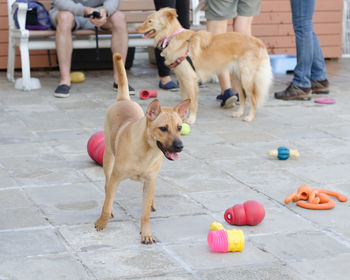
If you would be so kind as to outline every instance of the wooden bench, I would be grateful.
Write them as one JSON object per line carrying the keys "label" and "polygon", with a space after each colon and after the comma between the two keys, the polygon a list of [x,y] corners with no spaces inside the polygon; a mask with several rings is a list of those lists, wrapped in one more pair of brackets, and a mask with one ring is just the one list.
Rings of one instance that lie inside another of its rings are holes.
{"label": "wooden bench", "polygon": [[[39,79],[31,78],[30,67],[30,59],[29,50],[45,50],[56,49],[55,38],[55,30],[39,31],[41,30],[29,30],[25,29],[26,15],[28,7],[27,3],[20,3],[13,0],[8,0],[8,12],[9,30],[8,53],[7,79],[12,82],[16,82],[14,87],[27,91],[33,89],[37,89],[41,87]],[[122,0],[119,8],[126,16],[129,34],[129,39],[128,43],[129,47],[144,47],[153,46],[153,39],[143,39],[141,34],[137,34],[135,27],[144,21],[147,16],[155,11],[153,0]],[[73,32],[73,49],[92,48],[96,48],[95,34],[95,30],[78,30]],[[14,74],[15,60],[15,49],[17,45],[19,47],[21,60],[22,72],[22,77],[15,80]],[[110,48],[111,32],[107,31],[99,32],[99,48]],[[13,19],[13,13],[18,8],[18,21],[20,28],[17,28]]]}

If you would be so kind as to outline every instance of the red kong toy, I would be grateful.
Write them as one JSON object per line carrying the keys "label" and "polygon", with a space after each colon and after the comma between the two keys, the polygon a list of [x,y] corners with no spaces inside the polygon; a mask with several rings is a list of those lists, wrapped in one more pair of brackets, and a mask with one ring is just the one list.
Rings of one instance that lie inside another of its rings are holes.
{"label": "red kong toy", "polygon": [[225,212],[224,217],[226,221],[230,224],[237,225],[256,225],[258,224],[263,220],[265,215],[265,211],[263,205],[259,202],[254,200],[250,200],[248,201],[247,201],[242,204],[237,204],[232,207],[227,209]]}
{"label": "red kong toy", "polygon": [[157,97],[157,90],[152,90],[142,89],[140,92],[140,98],[143,99],[148,99],[152,97]]}
{"label": "red kong toy", "polygon": [[98,163],[98,164],[103,165],[103,156],[105,148],[104,135],[104,131],[98,131],[92,135],[88,141],[87,145],[87,149],[88,153],[91,158],[92,159]]}

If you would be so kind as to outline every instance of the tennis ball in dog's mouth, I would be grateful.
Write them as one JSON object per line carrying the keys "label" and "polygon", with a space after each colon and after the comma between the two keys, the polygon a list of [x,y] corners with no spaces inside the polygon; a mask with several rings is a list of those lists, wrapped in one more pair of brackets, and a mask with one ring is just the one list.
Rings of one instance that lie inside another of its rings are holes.
{"label": "tennis ball in dog's mouth", "polygon": [[73,83],[80,83],[84,81],[85,80],[85,76],[83,72],[71,72],[70,76],[72,84]]}
{"label": "tennis ball in dog's mouth", "polygon": [[182,123],[181,135],[188,135],[190,131],[190,126],[186,123]]}

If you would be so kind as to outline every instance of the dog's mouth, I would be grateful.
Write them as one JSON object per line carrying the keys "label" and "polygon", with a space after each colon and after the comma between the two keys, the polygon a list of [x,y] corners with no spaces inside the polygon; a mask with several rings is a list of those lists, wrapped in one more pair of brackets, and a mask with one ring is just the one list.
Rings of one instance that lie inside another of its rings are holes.
{"label": "dog's mouth", "polygon": [[156,31],[155,29],[151,29],[151,30],[146,32],[143,34],[143,38],[149,38],[155,35]]}
{"label": "dog's mouth", "polygon": [[159,149],[163,152],[164,156],[169,160],[178,160],[179,156],[178,153],[174,152],[171,152],[167,150],[161,142],[157,141],[157,145]]}

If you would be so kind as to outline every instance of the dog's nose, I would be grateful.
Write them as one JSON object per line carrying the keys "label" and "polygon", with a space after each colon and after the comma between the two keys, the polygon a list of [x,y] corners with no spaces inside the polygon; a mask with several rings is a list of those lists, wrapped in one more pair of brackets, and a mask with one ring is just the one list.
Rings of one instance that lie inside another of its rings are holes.
{"label": "dog's nose", "polygon": [[183,144],[182,141],[178,140],[174,140],[173,142],[173,146],[176,152],[181,152],[183,148]]}

